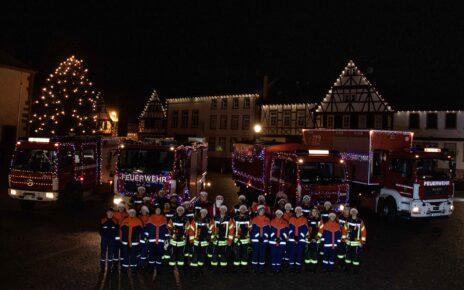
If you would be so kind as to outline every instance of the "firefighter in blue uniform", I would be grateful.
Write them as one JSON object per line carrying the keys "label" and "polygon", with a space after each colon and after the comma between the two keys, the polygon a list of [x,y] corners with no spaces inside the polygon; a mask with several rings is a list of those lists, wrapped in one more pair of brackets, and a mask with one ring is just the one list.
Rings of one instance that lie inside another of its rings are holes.
{"label": "firefighter in blue uniform", "polygon": [[250,243],[250,235],[251,221],[250,217],[248,213],[248,209],[245,204],[240,205],[238,213],[235,214],[234,222],[235,222],[234,247],[234,266],[244,268],[248,265],[248,251]]}
{"label": "firefighter in blue uniform", "polygon": [[350,210],[351,218],[345,223],[345,227],[343,229],[343,233],[342,238],[345,240],[347,249],[345,261],[348,271],[351,264],[355,273],[358,271],[360,263],[360,254],[363,247],[366,242],[366,228],[362,220],[358,216],[358,211],[355,207]]}
{"label": "firefighter in blue uniform", "polygon": [[276,273],[280,272],[283,259],[283,255],[286,247],[286,243],[288,239],[288,224],[283,218],[283,211],[278,209],[275,213],[275,218],[271,221],[270,225],[269,238],[269,244],[271,256],[271,267],[273,272]]}
{"label": "firefighter in blue uniform", "polygon": [[[162,213],[160,205],[156,206],[154,214],[150,216],[148,220],[144,226],[144,232],[143,234],[147,243],[148,255],[148,261],[150,268],[154,268],[160,270],[162,263],[162,258],[164,255],[164,245],[168,242],[169,234],[167,226],[167,221],[166,217]],[[143,258],[147,256],[142,256]]]}
{"label": "firefighter in blue uniform", "polygon": [[113,262],[114,248],[119,231],[117,220],[113,218],[114,213],[112,208],[106,211],[106,217],[101,220],[100,226],[101,248],[100,270],[103,271],[105,270],[105,264],[107,263],[109,270],[113,270]]}
{"label": "firefighter in blue uniform", "polygon": [[269,218],[265,214],[265,206],[261,204],[257,206],[257,216],[252,219],[252,222],[250,234],[251,239],[252,251],[252,267],[254,272],[263,272],[265,267],[265,260],[266,248],[268,244],[269,235],[270,227],[270,222]]}
{"label": "firefighter in blue uniform", "polygon": [[140,212],[141,208],[143,205],[145,195],[146,191],[145,187],[141,186],[140,185],[137,189],[137,193],[131,197],[130,203],[132,207],[137,211],[135,212]]}
{"label": "firefighter in blue uniform", "polygon": [[295,216],[290,218],[289,227],[289,237],[288,241],[290,244],[288,256],[289,256],[289,265],[291,270],[301,271],[304,252],[306,248],[308,231],[308,226],[307,219],[303,215],[302,208],[298,206],[295,209]]}
{"label": "firefighter in blue uniform", "polygon": [[137,256],[139,252],[140,241],[142,236],[143,224],[141,220],[136,216],[136,210],[131,208],[128,212],[129,216],[123,220],[120,226],[120,238],[122,246],[123,261],[122,264],[122,271],[126,271],[130,268],[134,273],[137,269],[138,262],[137,260]]}
{"label": "firefighter in blue uniform", "polygon": [[228,258],[233,240],[234,236],[234,221],[228,214],[226,205],[222,205],[219,210],[219,214],[214,218],[213,241],[214,239],[213,247],[213,251],[211,263],[212,266],[220,266],[223,268],[227,267],[228,263]]}
{"label": "firefighter in blue uniform", "polygon": [[195,219],[190,222],[189,235],[189,241],[193,246],[193,251],[190,266],[195,269],[202,269],[202,268],[206,262],[206,251],[211,239],[212,232],[213,228],[213,223],[208,214],[208,210],[205,208],[201,208],[199,212],[196,214]]}
{"label": "firefighter in blue uniform", "polygon": [[324,202],[323,208],[321,212],[320,213],[321,219],[323,224],[329,220],[329,214],[332,212],[334,212],[332,208],[332,205],[330,201],[325,201],[327,202]]}
{"label": "firefighter in blue uniform", "polygon": [[[340,214],[338,218],[338,221],[343,232],[343,230],[346,224],[350,218],[350,208],[349,206],[345,206]],[[337,257],[340,263],[338,264],[343,267],[345,266],[345,265],[344,261],[346,256],[346,242],[343,238],[338,248]]]}
{"label": "firefighter in blue uniform", "polygon": [[320,240],[323,253],[323,261],[322,259],[323,267],[323,271],[327,271],[329,272],[333,271],[338,246],[341,242],[342,235],[339,223],[336,220],[336,214],[332,212],[333,213],[329,213],[329,220],[326,222],[320,225],[318,236],[319,241]]}
{"label": "firefighter in blue uniform", "polygon": [[176,210],[176,215],[172,218],[168,224],[168,228],[170,232],[170,240],[169,244],[171,248],[171,251],[169,265],[172,266],[184,267],[185,263],[185,251],[187,240],[187,232],[189,228],[189,223],[188,218],[184,215],[185,211],[184,207],[180,206]]}
{"label": "firefighter in blue uniform", "polygon": [[321,225],[321,220],[317,208],[313,208],[310,216],[308,220],[309,231],[308,236],[308,247],[305,260],[305,264],[309,265],[308,269],[312,272],[316,272],[316,266],[318,262],[318,245],[317,237],[320,225]]}

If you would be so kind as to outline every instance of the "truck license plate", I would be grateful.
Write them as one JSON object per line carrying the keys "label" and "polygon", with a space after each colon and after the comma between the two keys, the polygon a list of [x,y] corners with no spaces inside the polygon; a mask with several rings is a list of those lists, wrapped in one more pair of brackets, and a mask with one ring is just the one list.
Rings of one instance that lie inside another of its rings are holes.
{"label": "truck license plate", "polygon": [[33,193],[25,193],[24,198],[24,199],[29,200],[35,200],[35,194]]}

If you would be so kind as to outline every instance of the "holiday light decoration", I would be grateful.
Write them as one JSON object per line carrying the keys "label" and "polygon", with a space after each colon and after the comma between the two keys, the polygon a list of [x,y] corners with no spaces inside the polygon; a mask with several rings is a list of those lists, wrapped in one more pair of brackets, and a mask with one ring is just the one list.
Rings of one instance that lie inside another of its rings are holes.
{"label": "holiday light decoration", "polygon": [[88,69],[84,67],[83,62],[72,55],[64,61],[60,63],[53,73],[49,75],[45,82],[45,86],[41,89],[41,93],[38,98],[33,101],[32,108],[32,115],[29,121],[31,126],[33,135],[44,136],[89,135],[95,134],[97,127],[96,100],[96,96],[93,84],[88,78]]}

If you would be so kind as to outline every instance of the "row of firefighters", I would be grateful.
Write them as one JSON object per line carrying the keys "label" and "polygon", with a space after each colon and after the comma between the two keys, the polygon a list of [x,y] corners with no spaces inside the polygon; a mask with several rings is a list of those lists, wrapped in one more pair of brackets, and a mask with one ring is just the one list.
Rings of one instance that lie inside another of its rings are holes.
{"label": "row of firefighters", "polygon": [[360,253],[366,241],[366,227],[359,217],[357,209],[345,207],[339,214],[332,210],[331,202],[325,202],[322,210],[310,206],[309,196],[303,197],[301,204],[293,209],[291,203],[285,203],[282,209],[272,211],[266,204],[264,196],[259,196],[258,201],[249,206],[244,196],[239,196],[239,202],[230,212],[224,204],[223,196],[217,196],[215,203],[209,203],[207,193],[202,191],[198,200],[180,205],[175,203],[173,198],[165,200],[164,204],[156,200],[145,200],[143,204],[132,203],[129,208],[123,203],[119,204],[116,211],[108,209],[100,225],[101,243],[101,269],[104,270],[107,263],[109,269],[114,270],[120,262],[122,272],[129,270],[136,271],[138,267],[147,267],[159,269],[166,260],[170,266],[184,267],[188,264],[191,268],[200,268],[208,263],[213,267],[226,267],[233,261],[234,266],[244,268],[248,266],[250,255],[252,269],[257,272],[264,271],[266,261],[270,261],[272,271],[277,272],[281,271],[283,265],[288,265],[290,271],[300,271],[303,264],[307,264],[311,271],[315,271],[318,263],[322,262],[322,271],[333,271],[337,259],[346,270],[357,271],[360,261]]}

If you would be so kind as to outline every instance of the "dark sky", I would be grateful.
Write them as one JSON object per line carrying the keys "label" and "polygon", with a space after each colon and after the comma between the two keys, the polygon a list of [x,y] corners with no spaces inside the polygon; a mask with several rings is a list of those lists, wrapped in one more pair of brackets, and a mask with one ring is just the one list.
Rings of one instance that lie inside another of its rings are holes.
{"label": "dark sky", "polygon": [[57,63],[71,54],[75,54],[87,63],[91,78],[110,104],[127,107],[127,116],[134,120],[152,89],[157,89],[161,95],[167,96],[255,91],[260,88],[263,75],[268,74],[272,80],[285,79],[283,90],[296,81],[304,82],[313,102],[323,96],[350,58],[354,60],[381,92],[390,103],[438,102],[463,103],[464,19],[461,1],[383,1],[369,1],[365,2],[351,1],[305,1],[305,6],[297,5],[296,1],[281,1],[281,5],[252,1],[244,6],[237,5],[238,1],[215,1],[215,5],[200,6],[190,1],[131,1],[138,4],[115,4],[116,1],[72,1],[73,5],[58,3],[48,5],[38,1],[19,2],[12,7],[2,5],[0,23],[0,48],[29,64],[39,72],[36,85],[40,88],[44,76],[56,67]]}

